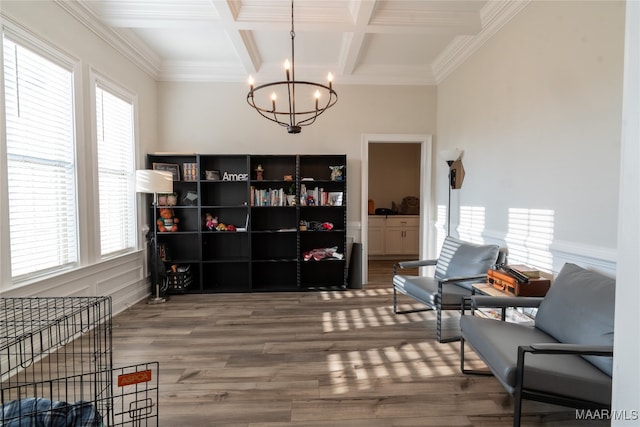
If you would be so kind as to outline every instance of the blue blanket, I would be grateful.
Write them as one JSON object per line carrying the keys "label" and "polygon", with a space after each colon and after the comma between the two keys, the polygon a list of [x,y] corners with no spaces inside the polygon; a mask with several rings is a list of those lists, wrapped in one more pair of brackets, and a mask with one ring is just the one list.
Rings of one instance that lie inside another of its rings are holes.
{"label": "blue blanket", "polygon": [[102,418],[95,408],[91,403],[80,401],[72,404],[70,403],[39,398],[24,398],[26,399],[14,400],[0,406],[2,417],[0,426],[5,427],[102,427]]}

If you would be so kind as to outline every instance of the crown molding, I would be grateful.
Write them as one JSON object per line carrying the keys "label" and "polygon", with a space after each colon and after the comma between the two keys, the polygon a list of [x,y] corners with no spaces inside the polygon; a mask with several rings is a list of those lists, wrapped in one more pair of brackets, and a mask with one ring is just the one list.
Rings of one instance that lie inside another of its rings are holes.
{"label": "crown molding", "polygon": [[102,23],[87,4],[85,0],[80,0],[71,2],[63,0],[54,0],[55,3],[108,44],[150,76],[157,80],[160,74],[161,66],[161,59],[156,53],[151,50],[130,31],[114,30]]}
{"label": "crown molding", "polygon": [[456,69],[461,65],[477,50],[506,24],[529,4],[531,0],[509,0],[505,1],[489,1],[481,11],[482,29],[476,36],[457,36],[442,53],[435,60],[432,65],[433,74],[437,85],[441,83]]}

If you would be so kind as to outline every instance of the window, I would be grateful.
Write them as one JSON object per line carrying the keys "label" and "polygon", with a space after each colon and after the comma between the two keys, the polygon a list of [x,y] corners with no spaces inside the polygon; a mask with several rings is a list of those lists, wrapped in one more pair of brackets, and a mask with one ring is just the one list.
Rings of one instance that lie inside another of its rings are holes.
{"label": "window", "polygon": [[12,278],[19,280],[49,271],[73,266],[78,260],[77,216],[74,127],[73,76],[72,66],[64,66],[45,57],[12,40],[7,34],[3,34],[3,56],[6,120],[6,139],[11,271]]}
{"label": "window", "polygon": [[132,102],[125,100],[111,92],[99,82],[95,85],[96,103],[96,121],[98,156],[101,255],[105,256],[135,248],[135,239],[136,223],[135,218],[134,131],[133,108]]}

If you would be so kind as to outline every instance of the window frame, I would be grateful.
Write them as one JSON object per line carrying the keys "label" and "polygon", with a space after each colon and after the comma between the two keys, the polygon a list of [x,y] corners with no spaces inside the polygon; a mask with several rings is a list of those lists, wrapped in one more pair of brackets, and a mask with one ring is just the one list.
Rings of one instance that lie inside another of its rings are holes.
{"label": "window frame", "polygon": [[[12,42],[69,71],[71,75],[72,126],[73,164],[73,182],[75,193],[75,261],[53,267],[15,276],[11,268],[4,269],[0,277],[0,290],[3,283],[9,283],[12,287],[20,286],[78,268],[82,263],[83,256],[81,243],[82,235],[82,220],[80,203],[81,197],[81,180],[78,179],[81,162],[81,150],[78,143],[80,139],[79,126],[82,116],[81,75],[81,62],[74,57],[58,47],[45,42],[28,31],[8,20],[3,20],[1,28],[2,38],[0,45],[0,82],[2,99],[6,101],[4,67],[4,37],[8,38]],[[3,196],[0,202],[0,211],[1,215],[0,228],[10,233],[9,206],[8,191],[9,187],[6,118],[5,101],[1,107],[0,114],[3,125],[0,137],[0,163],[2,171],[0,175],[0,189]],[[12,266],[10,237],[5,236],[0,247],[0,260],[3,265]]]}
{"label": "window frame", "polygon": [[95,166],[93,177],[95,183],[93,187],[95,216],[94,236],[100,236],[101,225],[100,220],[99,156],[97,132],[97,95],[96,91],[97,87],[131,104],[132,108],[132,131],[133,145],[131,149],[131,186],[133,193],[130,200],[133,205],[131,218],[132,224],[133,241],[130,247],[102,255],[101,241],[100,237],[93,239],[92,249],[97,260],[110,259],[139,250],[139,228],[137,198],[135,192],[135,172],[137,165],[138,139],[138,96],[94,69],[89,70],[90,94],[91,134],[90,138],[93,152],[91,164]]}

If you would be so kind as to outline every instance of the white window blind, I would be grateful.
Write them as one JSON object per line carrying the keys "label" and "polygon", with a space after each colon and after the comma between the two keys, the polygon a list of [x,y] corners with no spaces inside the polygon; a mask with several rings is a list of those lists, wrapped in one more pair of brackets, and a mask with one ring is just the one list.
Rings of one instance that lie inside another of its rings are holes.
{"label": "white window blind", "polygon": [[68,267],[78,261],[77,217],[74,130],[73,73],[71,69],[61,66],[26,48],[3,35],[3,57],[6,116],[6,140],[10,237],[11,274],[13,279],[26,278],[49,271]]}
{"label": "white window blind", "polygon": [[99,183],[100,229],[101,255],[103,256],[135,248],[135,234],[136,228],[135,213],[134,134],[133,104],[111,93],[99,83],[95,86],[96,98],[96,111]]}

